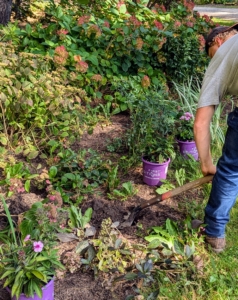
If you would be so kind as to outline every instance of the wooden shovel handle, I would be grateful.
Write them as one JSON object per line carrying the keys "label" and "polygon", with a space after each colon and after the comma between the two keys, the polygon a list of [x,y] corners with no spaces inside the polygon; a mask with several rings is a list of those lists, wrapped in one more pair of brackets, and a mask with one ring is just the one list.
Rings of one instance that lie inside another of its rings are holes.
{"label": "wooden shovel handle", "polygon": [[150,200],[145,202],[140,205],[140,208],[143,209],[150,206],[154,204],[173,197],[178,195],[185,191],[187,191],[194,188],[199,186],[205,183],[212,181],[213,177],[213,175],[208,175],[204,177],[203,177],[188,183],[184,185],[169,191],[161,195],[159,195],[155,197]]}

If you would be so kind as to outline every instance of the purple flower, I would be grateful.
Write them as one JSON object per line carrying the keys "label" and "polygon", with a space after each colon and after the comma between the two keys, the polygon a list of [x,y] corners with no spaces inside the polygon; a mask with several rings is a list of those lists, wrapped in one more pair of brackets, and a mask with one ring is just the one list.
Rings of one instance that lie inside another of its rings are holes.
{"label": "purple flower", "polygon": [[30,235],[27,235],[24,240],[25,243],[26,241],[30,240]]}
{"label": "purple flower", "polygon": [[34,242],[33,245],[34,252],[41,252],[43,250],[44,244],[40,241],[36,242]]}
{"label": "purple flower", "polygon": [[180,120],[184,120],[189,121],[192,117],[193,119],[193,115],[189,112],[185,112],[183,116],[180,117]]}

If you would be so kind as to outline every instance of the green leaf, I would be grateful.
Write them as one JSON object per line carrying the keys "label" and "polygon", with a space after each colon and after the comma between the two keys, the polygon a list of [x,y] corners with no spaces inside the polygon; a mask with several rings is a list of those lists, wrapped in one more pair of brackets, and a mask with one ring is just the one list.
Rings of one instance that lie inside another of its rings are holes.
{"label": "green leaf", "polygon": [[49,171],[49,174],[50,178],[54,178],[57,174],[57,167],[53,166],[52,166]]}
{"label": "green leaf", "polygon": [[95,66],[98,66],[98,60],[96,56],[92,55],[88,57],[87,60],[91,61]]}
{"label": "green leaf", "polygon": [[167,219],[166,222],[166,228],[169,234],[173,236],[177,236],[178,234],[178,229],[176,224],[174,223],[176,222],[174,222],[169,219]]}
{"label": "green leaf", "polygon": [[33,289],[39,298],[42,298],[43,291],[42,290],[37,284],[37,283],[33,281],[32,284]]}
{"label": "green leaf", "polygon": [[50,41],[46,41],[42,43],[42,45],[46,45],[52,47],[54,47],[56,44],[54,42]]}
{"label": "green leaf", "polygon": [[127,72],[129,67],[126,63],[122,63],[122,68],[124,72]]}
{"label": "green leaf", "polygon": [[10,276],[12,277],[8,277],[5,281],[3,287],[6,288],[4,287],[9,287],[14,280],[15,278],[15,276]]}
{"label": "green leaf", "polygon": [[135,273],[128,273],[123,277],[127,280],[133,280],[139,276]]}
{"label": "green leaf", "polygon": [[118,10],[114,8],[110,8],[109,11],[113,14],[117,16],[119,15],[119,14]]}
{"label": "green leaf", "polygon": [[8,140],[4,134],[1,134],[0,137],[0,143],[5,146],[7,145],[8,141]]}
{"label": "green leaf", "polygon": [[84,5],[89,3],[89,0],[78,0],[76,1],[80,4],[84,4]]}
{"label": "green leaf", "polygon": [[38,256],[32,261],[34,262],[35,261],[39,262],[48,260],[48,258],[43,256]]}
{"label": "green leaf", "polygon": [[13,295],[17,295],[17,293],[22,283],[22,280],[24,280],[24,276],[21,276],[25,273],[24,272],[22,269],[20,272],[19,271],[17,275],[16,275],[14,283],[11,290],[12,294]]}
{"label": "green leaf", "polygon": [[30,191],[30,180],[27,180],[24,185],[25,190],[28,192]]}
{"label": "green leaf", "polygon": [[0,280],[1,280],[13,273],[15,273],[15,269],[9,269],[11,270],[7,270],[1,277]]}
{"label": "green leaf", "polygon": [[148,248],[153,249],[154,249],[160,246],[161,245],[161,241],[159,239],[155,239],[153,240],[149,243]]}
{"label": "green leaf", "polygon": [[37,270],[32,270],[31,273],[35,275],[34,276],[41,280],[42,281],[47,282],[47,278],[46,275],[41,272]]}
{"label": "green leaf", "polygon": [[123,3],[120,7],[120,11],[119,9],[120,13],[125,14],[127,11],[126,5],[124,4]]}
{"label": "green leaf", "polygon": [[32,151],[27,155],[28,160],[29,159],[34,159],[39,155],[39,151],[34,151],[36,150]]}
{"label": "green leaf", "polygon": [[75,181],[75,175],[71,173],[68,173],[64,174],[63,178],[64,177],[73,181]]}

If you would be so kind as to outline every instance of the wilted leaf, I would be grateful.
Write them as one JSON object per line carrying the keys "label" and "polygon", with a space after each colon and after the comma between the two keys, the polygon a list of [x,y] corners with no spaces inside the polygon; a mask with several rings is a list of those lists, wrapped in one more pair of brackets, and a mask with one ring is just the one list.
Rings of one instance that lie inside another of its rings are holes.
{"label": "wilted leaf", "polygon": [[87,253],[88,253],[88,261],[90,262],[95,258],[96,254],[94,247],[91,245],[89,245]]}
{"label": "wilted leaf", "polygon": [[57,236],[60,241],[65,243],[66,242],[70,242],[76,240],[78,240],[78,238],[75,234],[71,233],[58,233]]}
{"label": "wilted leaf", "polygon": [[120,238],[118,238],[115,243],[115,248],[118,249],[122,243],[122,239]]}
{"label": "wilted leaf", "polygon": [[96,233],[96,228],[93,226],[89,226],[91,227],[86,228],[85,232],[84,236],[85,234],[85,237],[94,236]]}
{"label": "wilted leaf", "polygon": [[111,228],[117,228],[119,226],[120,222],[119,221],[115,221],[117,222],[112,223]]}
{"label": "wilted leaf", "polygon": [[90,245],[88,241],[82,241],[80,242],[79,242],[76,248],[76,253],[79,253],[80,254],[84,252],[88,249],[89,245]]}

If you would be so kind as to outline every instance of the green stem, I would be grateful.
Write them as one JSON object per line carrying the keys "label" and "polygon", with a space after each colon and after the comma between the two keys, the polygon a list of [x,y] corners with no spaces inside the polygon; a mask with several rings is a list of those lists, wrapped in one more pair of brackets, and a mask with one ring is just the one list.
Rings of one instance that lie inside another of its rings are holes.
{"label": "green stem", "polygon": [[16,246],[17,246],[17,242],[14,228],[11,216],[5,200],[3,196],[0,196],[5,210],[10,226],[13,238]]}

